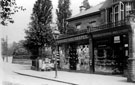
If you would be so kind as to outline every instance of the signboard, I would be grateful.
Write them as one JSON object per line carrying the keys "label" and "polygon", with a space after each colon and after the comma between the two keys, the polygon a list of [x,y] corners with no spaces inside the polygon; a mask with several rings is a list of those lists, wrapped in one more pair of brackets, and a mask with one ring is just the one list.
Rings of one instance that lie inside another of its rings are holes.
{"label": "signboard", "polygon": [[76,41],[81,40],[88,39],[88,35],[80,35],[82,36],[78,36],[65,39],[59,40],[58,39],[57,43],[64,43]]}
{"label": "signboard", "polygon": [[115,36],[114,39],[114,43],[120,43],[120,36]]}

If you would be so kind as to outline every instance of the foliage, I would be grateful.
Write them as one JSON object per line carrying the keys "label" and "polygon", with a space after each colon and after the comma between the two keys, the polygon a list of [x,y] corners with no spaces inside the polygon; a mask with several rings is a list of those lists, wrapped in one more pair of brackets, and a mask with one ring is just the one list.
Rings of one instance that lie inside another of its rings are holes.
{"label": "foliage", "polygon": [[73,26],[72,25],[68,25],[67,33],[66,34],[70,35],[75,34],[79,31]]}
{"label": "foliage", "polygon": [[14,42],[13,42],[11,46],[8,47],[8,55],[11,56],[12,56],[15,50],[18,46],[18,43]]}
{"label": "foliage", "polygon": [[59,0],[58,5],[58,9],[56,9],[57,19],[57,25],[59,30],[61,34],[65,34],[68,28],[67,25],[68,27],[68,22],[65,20],[68,18],[72,15],[71,12],[69,5],[70,7],[70,0]]}
{"label": "foliage", "polygon": [[2,38],[2,44],[1,42],[2,46],[2,55],[5,56],[19,55],[29,55],[28,51],[24,48],[23,43],[21,40],[19,43],[14,42],[10,45],[8,47],[7,41],[6,40]]}
{"label": "foliage", "polygon": [[9,23],[7,22],[14,23],[14,21],[11,16],[12,15],[19,11],[20,10],[25,11],[26,9],[22,7],[24,6],[17,6],[17,5],[15,0],[1,0],[0,3],[0,8],[1,12],[0,10],[0,16],[2,20],[0,23],[1,24],[5,26]]}
{"label": "foliage", "polygon": [[23,44],[24,44],[24,40],[19,41],[18,43],[14,42],[12,46],[9,48],[9,53],[11,48],[13,51],[12,55],[29,55],[29,53],[26,49]]}
{"label": "foliage", "polygon": [[34,5],[33,12],[31,16],[31,21],[29,25],[29,29],[28,29],[25,31],[27,36],[25,37],[26,39],[25,43],[24,41],[24,46],[30,51],[32,55],[38,55],[36,56],[33,57],[36,58],[38,56],[39,56],[40,52],[41,49],[45,46],[50,46],[54,43],[54,39],[52,34],[52,30],[51,29],[50,24],[52,21],[52,4],[50,0],[37,0],[35,4]]}

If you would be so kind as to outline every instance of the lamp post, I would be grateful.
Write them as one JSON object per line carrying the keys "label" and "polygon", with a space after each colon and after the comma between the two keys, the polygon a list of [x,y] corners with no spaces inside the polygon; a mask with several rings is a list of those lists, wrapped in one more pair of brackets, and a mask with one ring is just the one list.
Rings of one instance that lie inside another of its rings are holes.
{"label": "lamp post", "polygon": [[[53,38],[54,36],[55,41],[57,41],[58,38],[60,33],[57,29],[54,29],[53,34]],[[56,52],[54,56],[55,56],[55,78],[57,78],[57,59],[58,53],[57,51],[57,55]],[[57,42],[56,42],[56,46],[55,51],[56,49],[58,52],[59,48],[58,50],[58,46]]]}

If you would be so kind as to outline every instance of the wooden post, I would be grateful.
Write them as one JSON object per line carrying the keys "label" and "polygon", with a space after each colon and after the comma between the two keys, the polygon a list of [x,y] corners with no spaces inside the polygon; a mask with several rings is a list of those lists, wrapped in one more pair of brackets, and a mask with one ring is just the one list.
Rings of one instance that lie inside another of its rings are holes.
{"label": "wooden post", "polygon": [[90,34],[89,39],[89,52],[90,58],[89,62],[90,68],[90,73],[94,73],[95,71],[95,64],[94,66],[95,61],[94,56],[94,52],[93,39],[92,34]]}

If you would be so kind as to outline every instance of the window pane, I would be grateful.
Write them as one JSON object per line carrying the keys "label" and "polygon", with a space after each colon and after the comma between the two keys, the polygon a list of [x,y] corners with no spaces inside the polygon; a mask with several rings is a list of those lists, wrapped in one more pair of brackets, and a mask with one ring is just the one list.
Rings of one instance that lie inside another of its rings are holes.
{"label": "window pane", "polygon": [[79,24],[77,25],[76,26],[77,29],[81,29],[81,24]]}
{"label": "window pane", "polygon": [[116,12],[118,12],[118,6],[116,6],[115,11]]}
{"label": "window pane", "polygon": [[96,27],[96,21],[92,21],[88,23],[90,24],[89,25],[92,27]]}
{"label": "window pane", "polygon": [[133,2],[133,9],[135,9],[135,2]]}
{"label": "window pane", "polygon": [[121,11],[121,20],[124,20],[124,11]]}
{"label": "window pane", "polygon": [[121,10],[124,10],[124,5],[125,4],[121,3]]}
{"label": "window pane", "polygon": [[118,14],[119,13],[115,14],[115,22],[118,21]]}

